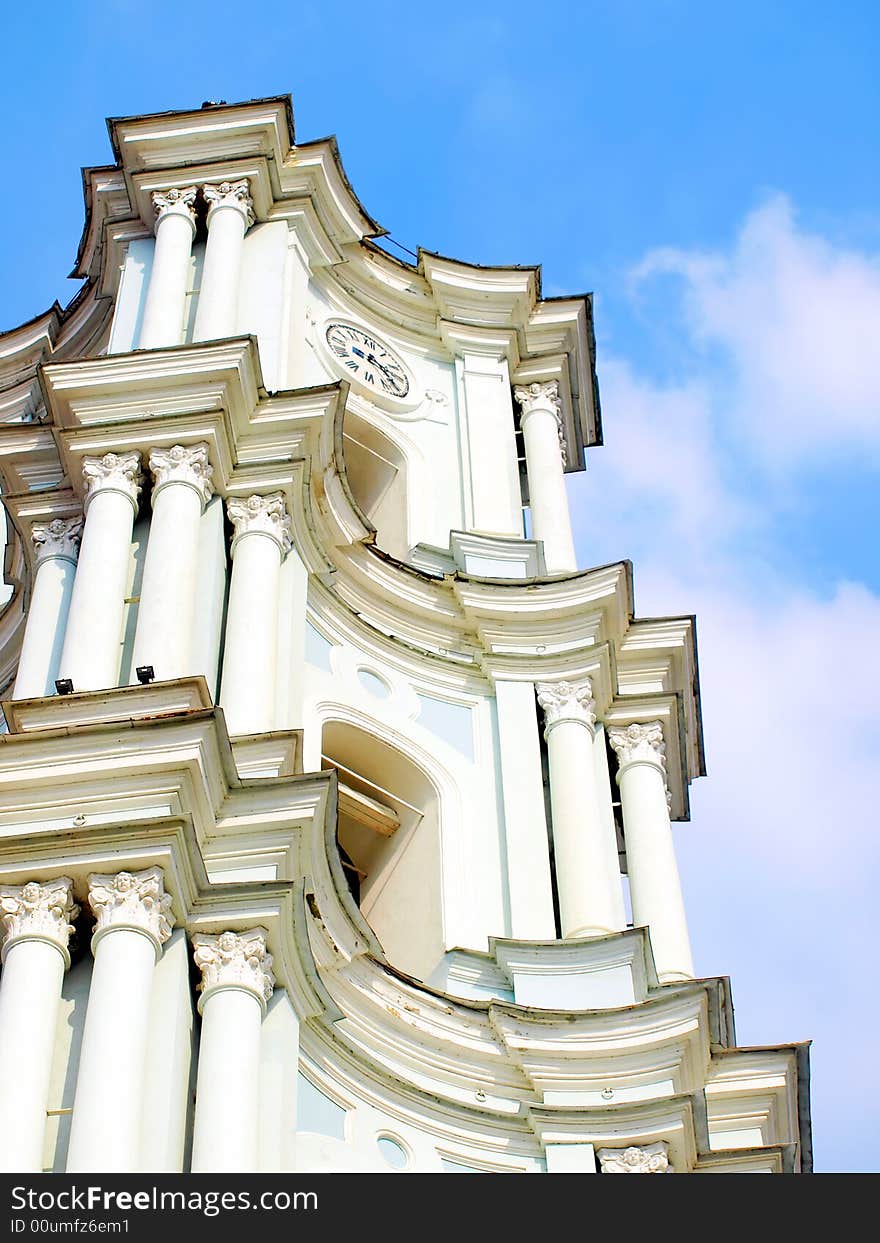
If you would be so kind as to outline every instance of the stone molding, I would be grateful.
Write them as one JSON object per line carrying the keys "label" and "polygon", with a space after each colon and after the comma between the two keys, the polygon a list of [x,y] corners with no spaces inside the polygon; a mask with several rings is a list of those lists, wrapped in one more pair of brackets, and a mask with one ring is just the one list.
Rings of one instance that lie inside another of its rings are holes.
{"label": "stone molding", "polygon": [[89,903],[96,917],[96,926],[92,944],[94,949],[97,938],[114,929],[123,928],[144,933],[153,941],[157,954],[170,936],[174,923],[174,917],[170,910],[173,898],[164,891],[164,878],[161,868],[152,867],[135,873],[124,871],[115,874],[90,874],[88,878],[89,886]]}
{"label": "stone molding", "polygon": [[68,877],[62,876],[43,883],[31,881],[20,886],[0,885],[0,915],[5,931],[1,957],[4,962],[11,945],[21,940],[38,940],[51,943],[59,949],[64,957],[66,966],[70,965],[68,947],[69,939],[74,930],[72,921],[79,915],[80,907],[73,901],[72,890],[73,881]]}
{"label": "stone molding", "polygon": [[618,783],[620,775],[628,765],[641,763],[648,764],[659,770],[663,780],[666,797],[667,807],[671,808],[672,794],[667,785],[666,750],[661,722],[656,721],[643,724],[635,723],[625,727],[611,727],[608,732],[609,740],[617,755],[619,764]]}
{"label": "stone molding", "polygon": [[233,208],[239,211],[245,219],[246,227],[250,227],[255,221],[255,216],[249,182],[247,178],[234,182],[223,182],[216,185],[207,184],[203,186],[203,194],[208,207],[208,223],[215,211],[221,208]]}
{"label": "stone molding", "polygon": [[34,523],[31,528],[31,536],[34,547],[37,566],[43,561],[54,558],[62,558],[76,563],[83,527],[83,519],[81,514],[70,518],[56,518],[48,523]]}
{"label": "stone molding", "polygon": [[197,194],[197,186],[192,186],[184,188],[171,188],[165,191],[155,191],[150,195],[156,218],[156,227],[167,215],[174,214],[187,218],[195,231],[195,206]]}
{"label": "stone molding", "polygon": [[247,535],[256,534],[267,536],[277,544],[283,557],[292,547],[292,522],[286,508],[284,494],[279,491],[266,496],[252,495],[247,498],[231,498],[227,500],[227,512],[234,529],[232,544],[233,553],[238,542]]}
{"label": "stone molding", "polygon": [[623,1149],[600,1148],[596,1153],[602,1173],[621,1174],[664,1174],[673,1172],[668,1156],[668,1146],[664,1140],[649,1145],[628,1147]]}
{"label": "stone molding", "polygon": [[181,484],[193,488],[199,496],[203,507],[210,499],[214,491],[212,481],[213,470],[208,457],[209,446],[206,441],[189,446],[175,445],[170,448],[151,448],[149,455],[149,467],[154,479],[152,498],[153,506],[160,491],[170,484]]}
{"label": "stone molding", "polygon": [[521,409],[520,422],[537,409],[548,409],[553,413],[556,420],[559,443],[563,465],[567,465],[567,448],[561,410],[558,380],[542,382],[534,382],[524,386],[515,386],[514,396]]}
{"label": "stone molding", "polygon": [[94,496],[100,491],[116,491],[126,496],[136,511],[142,479],[140,466],[141,456],[138,451],[121,454],[108,452],[101,457],[84,457],[82,465],[82,474],[87,487],[85,503],[86,509]]}
{"label": "stone molding", "polygon": [[536,690],[538,702],[544,714],[545,724],[545,739],[554,726],[564,721],[574,721],[587,726],[591,731],[596,721],[595,702],[592,696],[592,684],[589,677],[577,682],[563,681],[548,683],[536,683]]}
{"label": "stone molding", "polygon": [[202,974],[199,1007],[201,1013],[210,993],[218,989],[242,989],[255,996],[264,1010],[272,995],[276,981],[272,969],[273,958],[266,948],[267,931],[260,926],[240,933],[229,931],[216,935],[197,934],[193,938],[194,960]]}

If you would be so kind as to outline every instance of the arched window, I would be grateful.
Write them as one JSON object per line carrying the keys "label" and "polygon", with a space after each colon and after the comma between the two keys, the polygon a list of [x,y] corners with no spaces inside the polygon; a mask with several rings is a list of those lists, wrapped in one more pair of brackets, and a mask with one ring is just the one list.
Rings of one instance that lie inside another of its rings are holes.
{"label": "arched window", "polygon": [[323,765],[336,768],[339,779],[338,843],[344,871],[350,878],[350,888],[392,965],[422,981],[428,978],[444,954],[441,890],[441,850],[438,793],[430,778],[403,752],[352,723],[328,720],[324,725],[322,739]]}
{"label": "arched window", "polygon": [[401,560],[405,560],[410,550],[407,507],[405,456],[399,448],[382,432],[349,410],[345,415],[343,433],[345,467],[349,485],[358,504],[377,532],[376,542],[379,548]]}

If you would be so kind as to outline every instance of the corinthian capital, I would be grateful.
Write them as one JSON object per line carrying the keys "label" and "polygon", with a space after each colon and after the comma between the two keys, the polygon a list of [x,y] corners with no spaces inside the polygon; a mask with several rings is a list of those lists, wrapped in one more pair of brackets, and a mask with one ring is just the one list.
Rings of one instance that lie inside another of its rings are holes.
{"label": "corinthian capital", "polygon": [[633,1146],[623,1149],[602,1148],[596,1151],[602,1173],[627,1174],[660,1174],[673,1172],[668,1159],[668,1145],[663,1141],[643,1146]]}
{"label": "corinthian capital", "polygon": [[20,939],[37,939],[50,942],[60,950],[69,966],[68,942],[73,930],[72,922],[79,913],[80,907],[73,902],[71,879],[63,876],[44,883],[29,882],[21,886],[0,886],[0,915],[5,931],[2,953],[3,961],[13,943]]}
{"label": "corinthian capital", "polygon": [[540,410],[548,411],[554,415],[556,421],[557,433],[563,465],[567,464],[567,451],[558,382],[554,381],[534,382],[524,386],[515,386],[514,396],[521,409],[521,421],[534,412]]}
{"label": "corinthian capital", "polygon": [[32,524],[31,531],[37,564],[46,559],[58,557],[76,562],[82,532],[83,520],[80,515],[66,519],[57,518],[46,524]]}
{"label": "corinthian capital", "polygon": [[625,727],[611,727],[608,732],[609,741],[617,754],[620,766],[638,762],[650,762],[660,767],[665,774],[666,760],[666,750],[661,722],[656,721],[643,724],[635,723]]}
{"label": "corinthian capital", "polygon": [[553,726],[563,721],[575,721],[592,728],[596,721],[595,702],[592,697],[592,686],[589,678],[575,683],[567,681],[536,684],[537,699],[545,717],[545,738]]}
{"label": "corinthian capital", "polygon": [[83,477],[87,487],[86,507],[97,492],[104,490],[120,492],[127,496],[135,510],[142,480],[140,465],[140,454],[136,452],[121,454],[110,452],[101,457],[84,457],[82,467]]}
{"label": "corinthian capital", "polygon": [[115,927],[132,928],[146,933],[154,942],[158,951],[171,934],[174,918],[170,911],[172,899],[164,890],[163,872],[159,867],[154,867],[133,873],[123,871],[116,874],[90,874],[89,879],[89,903],[96,917],[95,937]]}
{"label": "corinthian capital", "polygon": [[234,529],[232,550],[245,535],[258,534],[268,536],[276,542],[282,554],[286,554],[292,546],[292,523],[287,511],[283,492],[276,492],[266,496],[252,495],[247,498],[232,498],[227,501],[227,512]]}
{"label": "corinthian capital", "polygon": [[205,441],[189,446],[175,445],[169,449],[152,448],[149,455],[149,466],[154,478],[152,500],[154,504],[159,491],[168,484],[179,483],[193,488],[198,494],[204,506],[213,494],[212,476],[213,469],[208,460],[208,446]]}
{"label": "corinthian capital", "polygon": [[265,928],[257,927],[241,933],[227,931],[217,935],[197,935],[193,937],[194,960],[203,975],[199,988],[202,993],[199,1005],[201,1011],[208,993],[217,988],[239,988],[251,992],[264,1008],[274,989],[275,979],[272,969],[272,957],[267,949]]}
{"label": "corinthian capital", "polygon": [[194,186],[184,188],[174,188],[164,191],[152,193],[151,198],[156,216],[156,225],[167,215],[172,214],[182,215],[189,219],[190,223],[195,227],[195,205],[198,189]]}
{"label": "corinthian capital", "polygon": [[203,190],[204,199],[208,204],[208,218],[209,222],[214,211],[222,207],[231,207],[241,212],[245,219],[247,228],[254,223],[255,218],[248,178],[235,182],[224,182],[217,185],[204,185]]}

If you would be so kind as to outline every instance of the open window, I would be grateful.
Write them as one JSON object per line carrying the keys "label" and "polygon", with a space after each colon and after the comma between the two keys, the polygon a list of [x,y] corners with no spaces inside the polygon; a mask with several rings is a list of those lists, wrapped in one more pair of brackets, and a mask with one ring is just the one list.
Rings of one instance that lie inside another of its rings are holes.
{"label": "open window", "polygon": [[353,494],[361,509],[376,529],[378,548],[404,561],[409,553],[407,510],[405,456],[389,438],[366,421],[347,410],[345,417],[343,436],[346,473]]}
{"label": "open window", "polygon": [[403,752],[351,723],[328,721],[322,735],[323,766],[336,768],[339,779],[338,847],[353,896],[393,965],[423,981],[428,978],[445,952],[442,923],[439,801],[436,789],[425,773]]}

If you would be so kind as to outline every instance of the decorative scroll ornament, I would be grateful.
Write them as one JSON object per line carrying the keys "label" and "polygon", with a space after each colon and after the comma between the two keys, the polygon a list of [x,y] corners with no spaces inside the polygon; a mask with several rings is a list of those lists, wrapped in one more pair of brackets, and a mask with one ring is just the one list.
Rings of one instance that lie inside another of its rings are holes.
{"label": "decorative scroll ornament", "polygon": [[242,988],[254,994],[263,1006],[271,998],[276,979],[271,969],[273,960],[266,946],[267,934],[265,928],[257,927],[241,933],[227,931],[217,935],[197,935],[193,937],[194,959],[202,974],[200,1010],[207,993],[216,988]]}
{"label": "decorative scroll ornament", "polygon": [[84,522],[80,515],[67,519],[57,518],[46,524],[32,524],[31,535],[34,545],[37,564],[46,559],[60,557],[76,562]]}
{"label": "decorative scroll ornament", "polygon": [[155,213],[157,223],[166,215],[172,213],[187,216],[192,224],[195,225],[195,205],[197,194],[197,187],[192,186],[184,188],[172,188],[162,192],[157,191],[152,193],[151,198]]}
{"label": "decorative scroll ornament", "polygon": [[237,542],[246,535],[256,533],[270,536],[277,543],[283,556],[292,546],[292,523],[287,511],[283,492],[276,492],[266,496],[252,495],[247,498],[232,498],[227,501],[227,511],[234,528],[232,547],[233,551]]}
{"label": "decorative scroll ornament", "polygon": [[526,386],[517,386],[514,390],[514,395],[521,408],[521,420],[538,408],[550,409],[556,420],[558,437],[563,466],[567,465],[567,447],[562,416],[562,407],[559,391],[558,382],[554,381],[534,382]]}
{"label": "decorative scroll ornament", "polygon": [[208,216],[209,220],[213,211],[220,207],[233,207],[240,211],[245,219],[248,228],[254,223],[255,217],[248,178],[235,182],[224,182],[217,185],[204,185],[203,194],[209,208]]}
{"label": "decorative scroll ornament", "polygon": [[175,445],[169,449],[157,448],[150,449],[149,466],[154,478],[153,504],[160,489],[171,483],[182,483],[195,489],[201,498],[203,505],[207,503],[213,493],[212,475],[213,469],[209,462],[208,455],[209,446],[205,441],[189,446]]}
{"label": "decorative scroll ornament", "polygon": [[574,683],[567,681],[536,684],[537,699],[545,717],[545,737],[549,734],[550,728],[562,721],[578,721],[592,728],[596,721],[595,702],[593,698],[591,680],[587,678],[580,682]]}
{"label": "decorative scroll ornament", "polygon": [[[659,766],[666,784],[666,747],[661,723],[656,721],[645,724],[634,723],[626,727],[611,727],[608,732],[609,741],[617,754],[620,768],[635,762],[648,762]],[[666,785],[666,799],[667,807],[671,808],[673,794]]]}
{"label": "decorative scroll ornament", "polygon": [[171,934],[174,918],[170,911],[172,899],[164,890],[163,872],[159,867],[153,867],[133,873],[123,871],[113,875],[92,873],[89,877],[89,903],[96,916],[95,935],[117,926],[139,929],[147,933],[160,948]]}
{"label": "decorative scroll ornament", "polygon": [[653,1144],[642,1146],[632,1146],[625,1149],[615,1149],[605,1148],[596,1150],[602,1173],[623,1174],[662,1174],[674,1172],[668,1160],[667,1145],[664,1140]]}
{"label": "decorative scroll ornament", "polygon": [[29,882],[21,886],[0,886],[0,915],[5,931],[2,955],[4,959],[12,944],[20,938],[36,938],[50,941],[59,947],[69,963],[67,951],[69,939],[74,930],[72,922],[81,910],[72,899],[72,879],[63,876],[44,883]]}
{"label": "decorative scroll ornament", "polygon": [[109,490],[122,492],[129,498],[133,506],[137,507],[137,500],[142,480],[139,451],[119,455],[110,451],[102,457],[84,457],[82,467],[83,477],[87,487],[86,506],[99,490]]}

